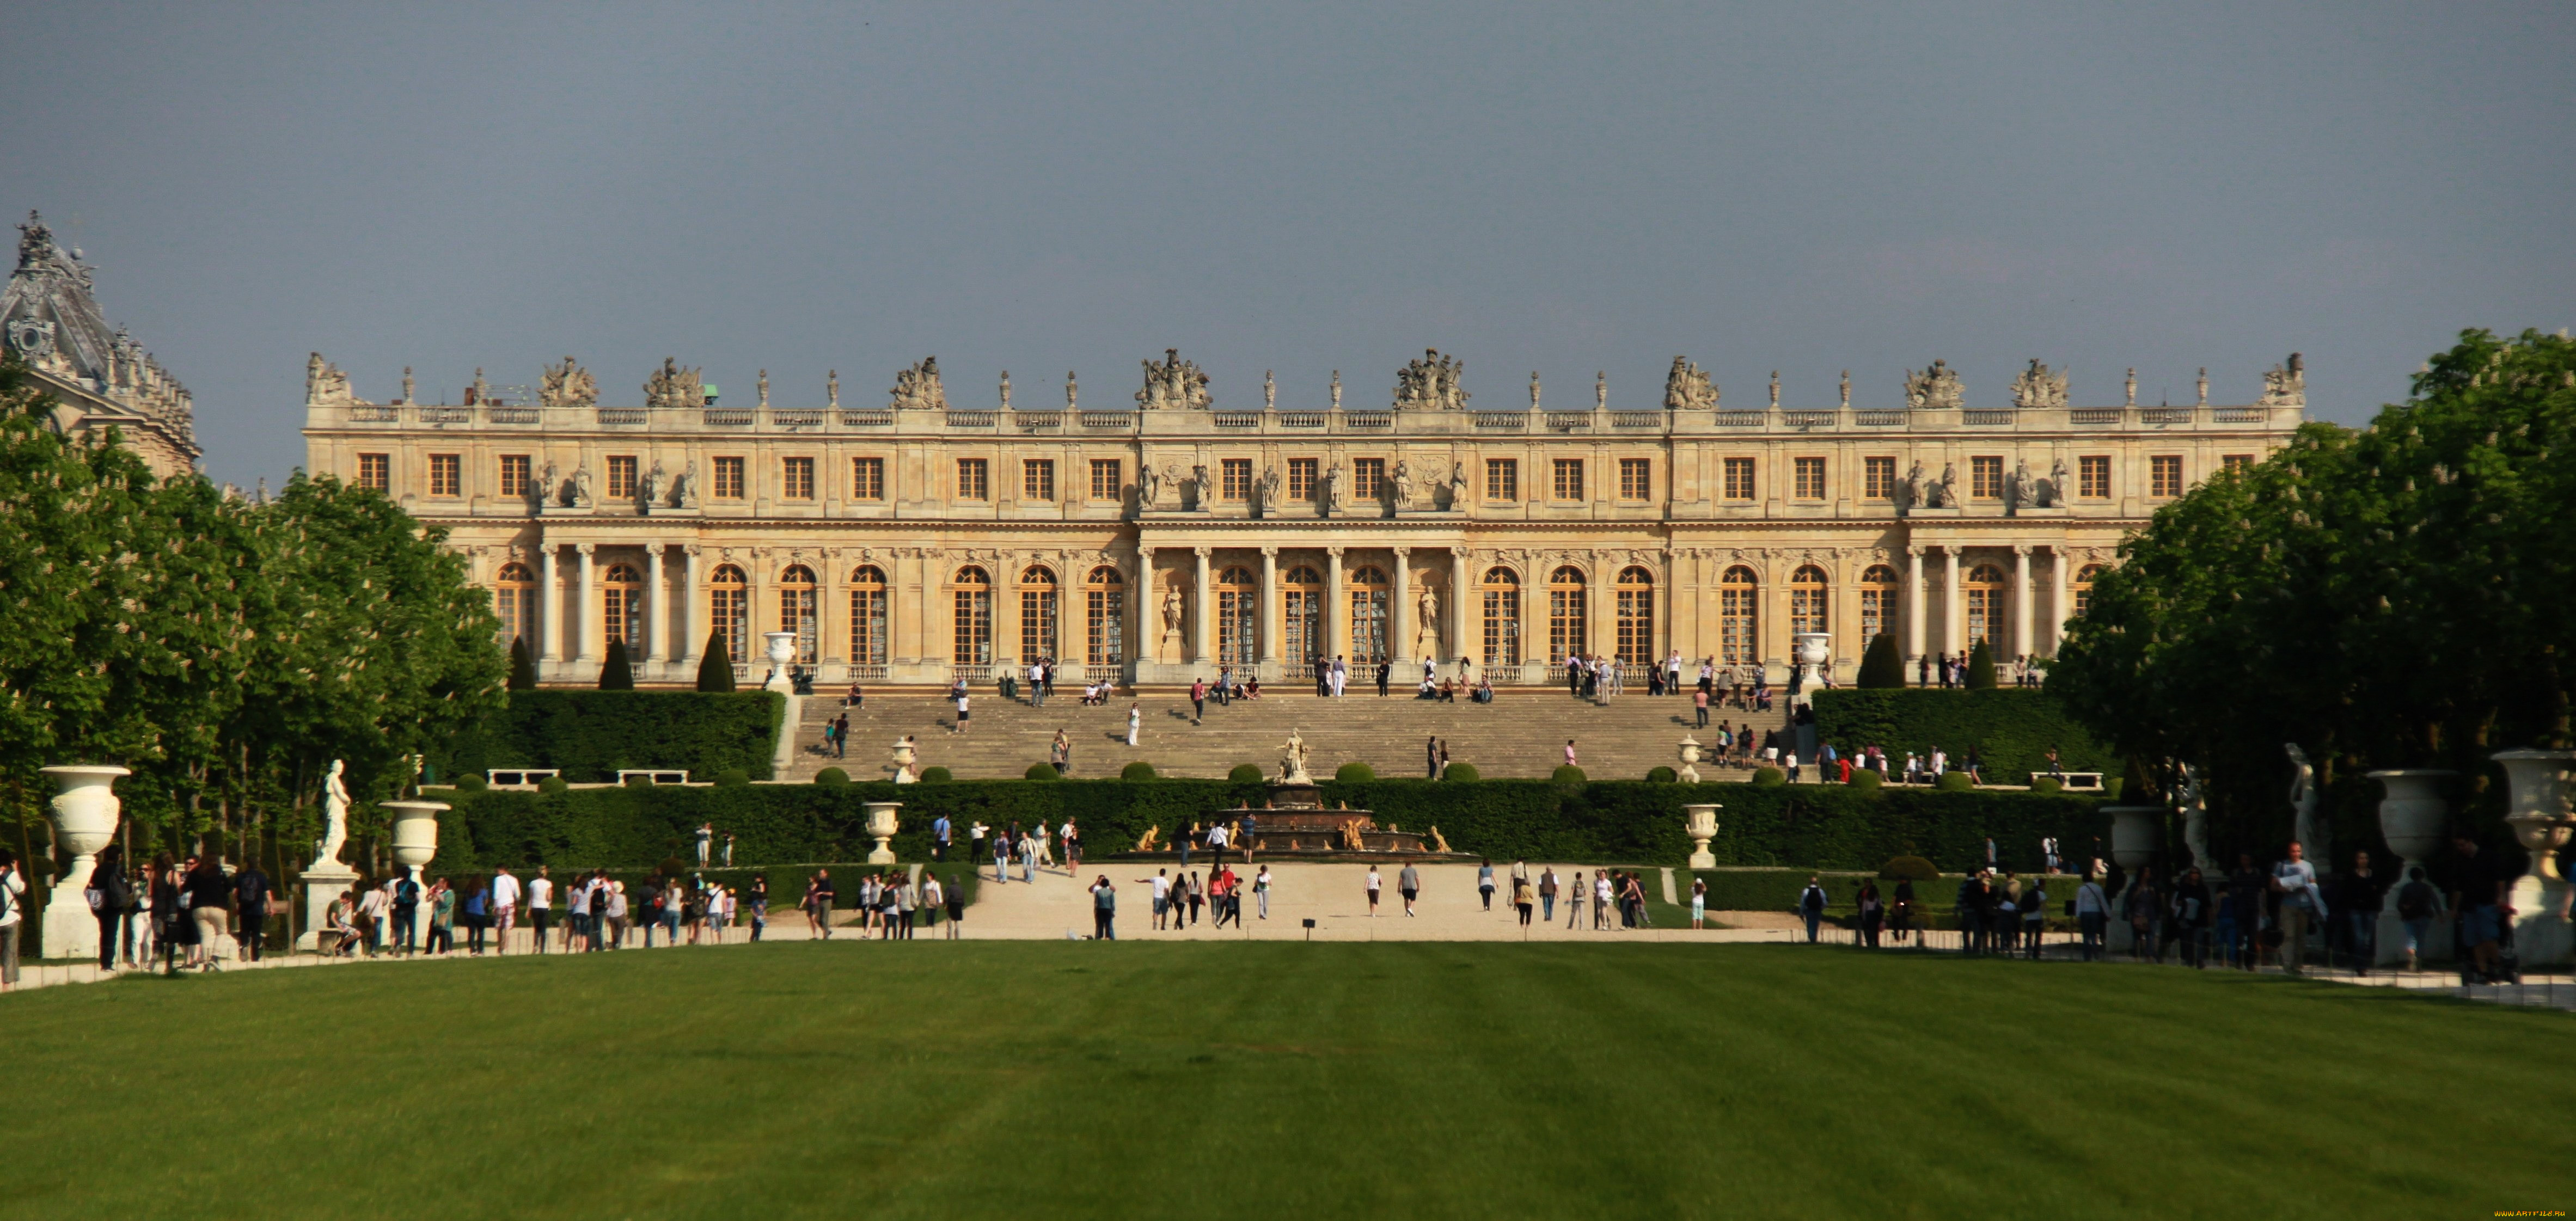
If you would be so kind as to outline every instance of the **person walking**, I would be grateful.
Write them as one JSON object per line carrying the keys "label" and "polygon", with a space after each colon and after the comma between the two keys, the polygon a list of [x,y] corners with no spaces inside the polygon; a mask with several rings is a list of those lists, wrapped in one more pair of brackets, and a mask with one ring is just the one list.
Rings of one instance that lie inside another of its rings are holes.
{"label": "person walking", "polygon": [[22,914],[27,887],[22,879],[15,853],[0,848],[0,992],[15,986],[20,982],[20,942],[23,926]]}
{"label": "person walking", "polygon": [[1382,659],[1376,668],[1375,677],[1378,697],[1384,698],[1389,694],[1391,671],[1391,662]]}
{"label": "person walking", "polygon": [[1199,922],[1202,908],[1206,901],[1206,890],[1200,874],[1192,870],[1184,880],[1185,900],[1187,908],[1188,924],[1193,927]]}
{"label": "person walking", "polygon": [[99,855],[85,891],[98,924],[101,970],[113,970],[121,959],[128,967],[134,964],[132,912],[135,906],[135,890],[126,868],[121,845],[111,842]]}
{"label": "person walking", "polygon": [[991,838],[991,847],[996,884],[1006,884],[1009,859],[1021,834],[1019,826],[1015,822],[1006,834],[998,833]]}
{"label": "person walking", "polygon": [[2047,894],[2041,879],[2034,877],[2024,891],[2020,901],[2023,930],[2023,943],[2027,957],[2034,962],[2040,958],[2045,925]]}
{"label": "person walking", "polygon": [[2195,969],[2205,969],[2214,906],[2211,892],[2199,868],[2186,868],[2175,885],[2169,906],[2168,934],[2182,941],[2181,962]]}
{"label": "person walking", "polygon": [[1426,774],[1429,779],[1438,779],[1440,771],[1440,746],[1438,737],[1434,735],[1426,739]]}
{"label": "person walking", "polygon": [[508,942],[517,920],[517,908],[523,893],[523,887],[518,878],[505,866],[497,869],[491,883],[491,915],[495,931],[494,944],[496,954],[506,954]]}
{"label": "person walking", "polygon": [[540,865],[535,875],[527,884],[528,905],[534,953],[547,953],[548,932],[552,913],[552,901],[555,885],[551,879],[548,866]]}
{"label": "person walking", "polygon": [[1195,726],[1203,724],[1204,707],[1208,688],[1205,678],[1201,677],[1194,681],[1190,689],[1190,698],[1193,710],[1191,723]]}
{"label": "person walking", "polygon": [[2457,951],[2463,958],[2463,979],[2468,982],[2498,981],[2504,917],[2510,914],[2508,874],[2498,868],[2475,840],[2463,835],[2454,837],[2455,862],[2450,875],[2450,909]]}
{"label": "person walking", "polygon": [[1366,876],[1366,890],[1369,918],[1377,918],[1382,888],[1382,880],[1376,867],[1373,863],[1368,869]]}
{"label": "person walking", "polygon": [[[1691,927],[1695,930],[1705,929],[1705,914],[1707,887],[1705,880],[1695,876],[1692,883],[1691,894]],[[1676,675],[1678,675],[1678,662],[1676,662]]]}
{"label": "person walking", "polygon": [[1116,891],[1106,874],[1101,874],[1090,888],[1093,904],[1095,923],[1094,939],[1104,941],[1115,939]]}
{"label": "person walking", "polygon": [[1066,730],[1060,727],[1056,732],[1050,746],[1050,763],[1057,775],[1062,776],[1069,774],[1070,766],[1071,744]]}
{"label": "person walking", "polygon": [[[1491,900],[1496,888],[1494,872],[1489,859],[1481,862],[1478,871],[1477,882],[1483,909],[1488,914],[1491,910]],[[1408,915],[1410,915],[1410,901],[1408,896]]]}
{"label": "person walking", "polygon": [[2109,902],[2100,883],[2088,872],[2075,897],[2075,909],[2079,928],[2080,956],[2083,961],[2099,961],[2103,956]]}
{"label": "person walking", "polygon": [[711,822],[705,822],[694,831],[695,856],[697,865],[702,871],[710,865],[710,855],[714,834]]}
{"label": "person walking", "polygon": [[1565,891],[1570,920],[1566,927],[1570,930],[1577,928],[1581,923],[1586,900],[1591,888],[1583,870],[1575,870]]}
{"label": "person walking", "polygon": [[1263,864],[1256,874],[1253,885],[1258,911],[1259,918],[1266,921],[1268,917],[1268,901],[1272,883],[1272,875],[1267,865]]}
{"label": "person walking", "polygon": [[453,952],[454,946],[453,932],[457,908],[457,895],[446,879],[442,877],[435,880],[426,898],[431,912],[427,949],[436,956],[445,956]]}
{"label": "person walking", "polygon": [[2334,893],[2328,904],[2335,912],[2333,941],[2340,944],[2357,975],[2366,975],[2375,959],[2377,925],[2383,904],[2381,879],[2371,870],[2369,853],[2363,851],[2354,853],[2353,867],[2334,878]]}
{"label": "person walking", "polygon": [[[1415,907],[1420,891],[1420,878],[1414,862],[1408,860],[1398,874],[1399,891],[1403,901],[1405,917],[1411,918],[1416,915]],[[1492,891],[1491,871],[1489,864],[1481,873],[1481,883],[1486,899],[1486,909],[1490,911],[1490,898]],[[1371,888],[1374,895],[1374,880]]]}
{"label": "person walking", "polygon": [[830,941],[832,929],[832,911],[836,898],[836,891],[827,869],[817,869],[810,882],[805,907],[811,928],[818,933],[821,940]]}
{"label": "person walking", "polygon": [[2406,881],[2396,889],[2395,901],[2405,937],[2404,952],[2405,970],[2413,972],[2419,969],[2419,954],[2423,939],[2433,917],[2439,911],[2439,895],[2427,880],[2422,866],[2408,866]]}
{"label": "person walking", "polygon": [[1073,819],[1069,816],[1059,829],[1059,836],[1065,855],[1065,866],[1069,877],[1077,875],[1082,863],[1082,849],[1079,831]]}
{"label": "person walking", "polygon": [[948,916],[946,938],[952,940],[962,938],[962,922],[966,909],[966,896],[953,873],[949,883],[942,891],[941,897],[946,907]]}
{"label": "person walking", "polygon": [[2280,953],[2284,973],[2295,977],[2303,974],[2307,938],[2312,929],[2319,927],[2326,913],[2316,884],[2314,867],[2303,859],[2303,844],[2294,841],[2288,845],[2287,856],[2273,868],[2270,884],[2271,892],[2280,895],[2279,926],[2282,935]]}
{"label": "person walking", "polygon": [[1798,911],[1805,926],[1808,944],[1817,943],[1819,926],[1827,904],[1827,897],[1816,876],[1812,875],[1799,896]]}
{"label": "person walking", "polygon": [[1559,881],[1553,867],[1551,866],[1543,870],[1537,882],[1536,892],[1541,906],[1541,920],[1552,925],[1554,908],[1559,889]]}
{"label": "person walking", "polygon": [[1530,880],[1525,877],[1514,877],[1512,881],[1511,901],[1518,914],[1519,925],[1525,932],[1531,925],[1533,915],[1535,894]]}
{"label": "person walking", "polygon": [[952,729],[952,735],[960,735],[968,730],[971,716],[970,705],[970,695],[962,680],[958,685],[955,695],[955,718]]}
{"label": "person walking", "polygon": [[254,861],[248,864],[232,879],[237,911],[236,919],[240,930],[236,946],[236,959],[247,962],[261,961],[264,951],[265,925],[269,905],[274,894],[269,880]]}
{"label": "person walking", "polygon": [[491,924],[490,909],[491,899],[487,884],[479,878],[467,880],[464,896],[457,906],[457,913],[467,927],[469,956],[481,956],[484,952],[484,944],[486,933]]}
{"label": "person walking", "polygon": [[1614,882],[1610,870],[1602,869],[1593,872],[1593,927],[1596,932],[1608,930],[1614,895]]}
{"label": "person walking", "polygon": [[1125,744],[1132,749],[1138,746],[1141,728],[1141,705],[1136,703],[1131,703],[1127,719],[1127,730]]}
{"label": "person walking", "polygon": [[1708,727],[1709,694],[1708,686],[1704,683],[1695,691],[1692,696],[1697,728],[1704,729]]}
{"label": "person walking", "polygon": [[1154,877],[1134,879],[1138,883],[1150,886],[1150,896],[1151,930],[1164,932],[1170,905],[1169,900],[1171,883],[1167,870],[1159,870]]}

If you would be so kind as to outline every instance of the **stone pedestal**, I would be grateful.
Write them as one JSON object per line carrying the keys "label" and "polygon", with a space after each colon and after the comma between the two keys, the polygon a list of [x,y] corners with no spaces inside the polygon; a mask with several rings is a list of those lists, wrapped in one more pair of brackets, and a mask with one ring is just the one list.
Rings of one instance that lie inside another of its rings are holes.
{"label": "stone pedestal", "polygon": [[[2400,857],[2384,896],[2376,934],[2375,965],[2401,964],[2405,957],[2405,925],[2398,912],[2397,895],[2408,879],[2408,869],[2419,866],[2441,847],[2448,806],[2440,786],[2457,773],[2432,768],[2371,771],[2367,777],[2380,781],[2387,790],[2379,809],[2384,841]],[[2451,940],[2437,918],[2428,926],[2418,961],[2450,958]],[[2443,887],[2428,867],[2426,880],[2433,886],[2438,913]]]}
{"label": "stone pedestal", "polygon": [[51,800],[49,816],[54,825],[58,847],[74,856],[52,885],[45,909],[41,956],[48,958],[80,958],[95,961],[99,951],[97,918],[85,898],[98,853],[111,841],[121,813],[121,802],[111,789],[114,780],[130,773],[121,766],[61,765],[40,769],[57,780],[63,791]]}
{"label": "stone pedestal", "polygon": [[2576,829],[2569,807],[2570,783],[2576,781],[2576,751],[2507,750],[2491,756],[2506,770],[2510,787],[2506,823],[2532,858],[2528,871],[2509,891],[2514,914],[2514,947],[2520,963],[2526,968],[2556,965],[2570,958],[2571,942],[2568,920],[2558,914],[2567,901],[2567,884],[2557,868],[2556,856]]}
{"label": "stone pedestal", "polygon": [[343,892],[355,889],[360,879],[354,870],[332,862],[305,871],[299,875],[305,889],[305,917],[303,930],[299,933],[294,947],[300,951],[319,951],[321,934],[329,927],[329,908]]}
{"label": "stone pedestal", "polygon": [[2110,909],[2106,921],[2105,947],[2107,952],[2128,953],[2135,949],[2136,936],[2125,917],[2124,910],[2129,892],[2134,889],[2139,870],[2153,864],[2166,811],[2159,807],[2110,807],[2104,811],[2113,817],[2112,859],[2124,869],[2124,887],[2120,893],[2110,897]]}

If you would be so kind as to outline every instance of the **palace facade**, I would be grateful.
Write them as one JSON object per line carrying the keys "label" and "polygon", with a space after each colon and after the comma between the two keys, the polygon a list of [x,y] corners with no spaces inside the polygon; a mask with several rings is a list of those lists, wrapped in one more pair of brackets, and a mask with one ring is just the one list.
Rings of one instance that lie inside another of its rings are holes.
{"label": "palace facade", "polygon": [[193,407],[191,394],[122,328],[111,329],[93,296],[93,274],[76,250],[66,251],[55,242],[50,229],[33,210],[19,229],[18,262],[0,297],[0,340],[28,366],[37,385],[56,402],[50,426],[68,436],[103,436],[111,429],[163,477],[193,473],[202,452],[193,437]]}
{"label": "palace facade", "polygon": [[1170,683],[1218,672],[1302,675],[1314,657],[1392,661],[1407,682],[1424,659],[1468,660],[1499,683],[1544,681],[1568,653],[1757,664],[1784,680],[1794,634],[1822,633],[1845,680],[1869,637],[1895,632],[1910,660],[1987,641],[1999,659],[2047,657],[2123,538],[2198,479],[2282,446],[2303,418],[2304,378],[2298,356],[2269,371],[2254,402],[2192,405],[2137,405],[2073,406],[2064,375],[2032,361],[1999,406],[1969,407],[1958,373],[1941,362],[1907,376],[1900,405],[1855,408],[1846,375],[1838,403],[1786,404],[1723,405],[1706,375],[1677,357],[1657,406],[1613,407],[1604,384],[1571,407],[1544,402],[1534,374],[1527,405],[1469,406],[1459,361],[1430,352],[1400,372],[1391,404],[1345,407],[1338,372],[1328,402],[1281,407],[1266,379],[1258,405],[1217,404],[1197,367],[1167,351],[1129,402],[1086,406],[1069,375],[1061,403],[1013,404],[1007,373],[993,402],[952,405],[934,359],[902,371],[886,399],[844,405],[835,372],[818,403],[773,405],[764,371],[753,403],[735,404],[670,360],[649,378],[640,406],[604,405],[590,374],[567,357],[533,392],[495,394],[479,377],[460,405],[409,402],[370,403],[317,353],[307,366],[309,469],[384,491],[470,556],[510,636],[526,639],[547,682],[594,681],[611,640],[623,641],[643,682],[689,682],[710,639],[752,676],[767,632],[786,632],[822,682],[936,683],[1053,656],[1071,673]]}

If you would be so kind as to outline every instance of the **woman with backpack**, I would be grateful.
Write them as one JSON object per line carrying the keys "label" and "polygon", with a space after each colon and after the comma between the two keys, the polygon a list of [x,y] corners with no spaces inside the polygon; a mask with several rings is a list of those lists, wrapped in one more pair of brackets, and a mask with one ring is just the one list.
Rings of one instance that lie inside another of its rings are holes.
{"label": "woman with backpack", "polygon": [[123,961],[129,966],[134,963],[132,912],[135,906],[134,888],[126,870],[121,846],[111,842],[99,855],[85,893],[99,927],[100,969],[105,970],[116,968],[121,941]]}
{"label": "woman with backpack", "polygon": [[466,893],[459,907],[468,932],[469,956],[482,956],[486,929],[491,925],[491,897],[484,881],[479,878],[468,879]]}

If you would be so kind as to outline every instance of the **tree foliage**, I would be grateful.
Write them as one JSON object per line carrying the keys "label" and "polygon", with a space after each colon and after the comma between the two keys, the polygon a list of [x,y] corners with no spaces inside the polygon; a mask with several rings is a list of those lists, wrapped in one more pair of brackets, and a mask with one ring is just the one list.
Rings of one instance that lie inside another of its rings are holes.
{"label": "tree foliage", "polygon": [[729,649],[721,631],[711,631],[704,650],[696,678],[695,689],[703,693],[731,693],[737,690]]}
{"label": "tree foliage", "polygon": [[1904,663],[1898,643],[1892,634],[1883,632],[1872,639],[1865,652],[1855,685],[1863,689],[1901,688],[1906,685]]}

